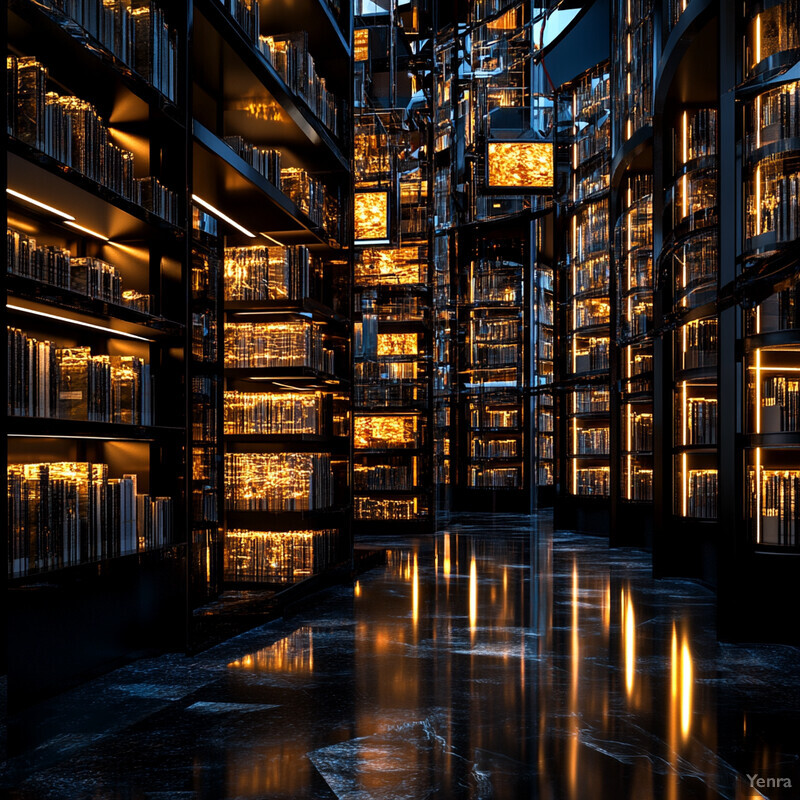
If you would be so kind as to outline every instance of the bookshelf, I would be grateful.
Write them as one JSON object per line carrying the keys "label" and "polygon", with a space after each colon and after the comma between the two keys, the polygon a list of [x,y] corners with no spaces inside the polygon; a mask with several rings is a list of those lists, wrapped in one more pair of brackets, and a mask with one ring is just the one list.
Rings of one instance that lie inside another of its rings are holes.
{"label": "bookshelf", "polygon": [[419,49],[418,27],[394,8],[356,18],[355,123],[355,251],[353,278],[354,301],[353,444],[353,516],[356,530],[431,531],[435,518],[432,393],[434,348],[431,324],[431,287],[432,242],[428,227],[432,198],[429,162],[429,129],[423,118],[424,103],[413,103],[413,125],[405,119],[405,108],[424,79],[421,54],[418,63],[411,64],[411,53]]}
{"label": "bookshelf", "polygon": [[561,148],[569,176],[564,197],[566,210],[561,221],[567,256],[559,269],[560,294],[563,298],[560,326],[566,341],[559,366],[559,381],[562,392],[560,447],[560,493],[557,506],[559,524],[569,527],[607,529],[606,512],[611,492],[611,408],[610,385],[611,353],[611,287],[609,206],[611,123],[610,73],[606,65],[602,65],[579,77],[566,88],[560,99],[563,137]]}
{"label": "bookshelf", "polygon": [[[18,709],[144,650],[183,644],[187,551],[186,364],[189,270],[181,232],[188,216],[183,194],[185,129],[178,107],[183,94],[177,42],[186,20],[152,3],[139,3],[135,13],[100,6],[96,17],[70,17],[58,7],[14,1],[7,8],[7,266],[6,299],[8,347],[7,490],[9,516],[7,594],[9,637],[16,645],[7,653],[12,706]],[[42,637],[63,654],[57,666],[36,657]]]}

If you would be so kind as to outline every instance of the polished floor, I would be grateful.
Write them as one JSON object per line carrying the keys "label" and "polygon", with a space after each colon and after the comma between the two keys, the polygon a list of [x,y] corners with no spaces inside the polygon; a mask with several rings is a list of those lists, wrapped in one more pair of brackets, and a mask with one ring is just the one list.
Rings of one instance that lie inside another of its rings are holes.
{"label": "polished floor", "polygon": [[800,654],[793,648],[718,644],[714,635],[712,594],[693,582],[651,580],[648,555],[634,550],[609,550],[604,539],[553,532],[549,517],[474,516],[456,520],[434,538],[412,541],[374,540],[389,550],[386,565],[363,575],[356,585],[328,591],[322,605],[291,620],[268,624],[193,658],[170,656],[139,662],[67,695],[36,722],[53,735],[28,758],[10,761],[4,775],[9,797],[96,800],[294,798],[394,800],[432,798],[524,798],[592,800],[646,800],[800,798]]}

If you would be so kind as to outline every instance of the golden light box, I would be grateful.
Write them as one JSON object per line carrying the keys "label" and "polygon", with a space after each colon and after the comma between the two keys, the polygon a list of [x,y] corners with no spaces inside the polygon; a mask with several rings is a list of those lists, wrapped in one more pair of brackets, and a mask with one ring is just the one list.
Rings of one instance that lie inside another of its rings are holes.
{"label": "golden light box", "polygon": [[388,191],[375,191],[373,192],[357,192],[354,196],[355,240],[364,242],[373,241],[380,241],[388,239]]}
{"label": "golden light box", "polygon": [[553,144],[549,142],[488,142],[487,185],[491,188],[510,188],[547,189],[553,187]]}

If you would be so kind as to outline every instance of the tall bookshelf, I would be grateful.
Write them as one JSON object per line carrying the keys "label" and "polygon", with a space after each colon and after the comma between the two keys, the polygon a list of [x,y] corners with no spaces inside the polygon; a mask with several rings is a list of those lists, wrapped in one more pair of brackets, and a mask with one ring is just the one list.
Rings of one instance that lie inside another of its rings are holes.
{"label": "tall bookshelf", "polygon": [[[143,651],[187,647],[187,614],[228,586],[279,589],[350,559],[350,302],[352,183],[350,172],[351,10],[349,3],[312,0],[291,5],[200,0],[181,6],[138,1],[133,9],[106,3],[73,10],[54,4],[15,0],[7,5],[7,165],[9,380],[7,493],[9,506],[8,573],[9,687],[16,703],[25,705]],[[266,508],[225,510],[224,466],[238,459],[265,467],[258,472]],[[224,273],[230,250],[255,246],[285,259],[248,260],[236,278],[250,290],[224,298]],[[43,640],[62,654],[57,665],[39,656]],[[256,350],[265,363],[242,365]],[[271,336],[281,326],[295,338]],[[229,364],[225,333],[234,347]],[[268,361],[278,346],[278,365]]]}
{"label": "tall bookshelf", "polygon": [[[63,11],[30,2],[11,2],[7,9],[7,256],[8,384],[7,453],[9,698],[13,711],[141,651],[183,645],[187,553],[186,362],[189,277],[186,249],[184,75],[178,40],[186,20],[173,10],[146,3],[120,40],[103,36],[120,19],[118,11],[101,7],[99,20],[71,19]],[[41,656],[43,645],[60,653],[57,660]]]}
{"label": "tall bookshelf", "polygon": [[560,295],[563,300],[560,331],[566,337],[559,364],[559,382],[561,390],[560,429],[560,494],[557,508],[559,524],[586,530],[606,530],[610,487],[610,348],[611,320],[609,228],[609,189],[611,121],[610,114],[610,75],[607,66],[601,65],[576,79],[562,96],[563,112],[572,124],[565,150],[568,157],[567,211],[561,221],[567,256],[559,271]]}
{"label": "tall bookshelf", "polygon": [[654,279],[652,229],[653,101],[654,7],[652,0],[619,0],[613,8],[612,87],[612,107],[611,222],[613,226],[612,256],[611,435],[611,540],[618,544],[652,544],[654,482],[653,325],[653,299]]}
{"label": "tall bookshelf", "polygon": [[356,15],[355,178],[354,339],[353,513],[356,530],[430,531],[436,518],[433,455],[431,288],[432,236],[428,225],[433,198],[429,159],[431,130],[426,121],[427,102],[413,97],[425,78],[423,68],[425,61],[417,36],[424,20],[415,9],[406,13],[392,5],[386,10]]}
{"label": "tall bookshelf", "polygon": [[283,14],[276,6],[240,3],[227,7],[197,0],[191,33],[193,197],[221,220],[216,253],[223,275],[224,340],[222,357],[224,388],[220,412],[223,432],[224,536],[221,573],[211,579],[224,588],[277,591],[324,573],[349,558],[350,524],[349,389],[350,385],[349,320],[350,225],[347,221],[352,183],[349,171],[350,32],[346,8],[341,27],[331,6],[321,0]]}

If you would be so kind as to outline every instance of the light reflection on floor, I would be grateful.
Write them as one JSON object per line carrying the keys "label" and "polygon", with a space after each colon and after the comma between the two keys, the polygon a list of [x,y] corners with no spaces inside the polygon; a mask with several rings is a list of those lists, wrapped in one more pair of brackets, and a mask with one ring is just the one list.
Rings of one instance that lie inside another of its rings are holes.
{"label": "light reflection on floor", "polygon": [[[78,755],[27,780],[19,798],[349,798],[529,798],[580,800],[785,799],[799,796],[800,672],[796,649],[718,645],[713,637],[713,595],[691,582],[650,580],[648,556],[635,551],[609,551],[603,539],[551,533],[550,519],[471,517],[429,539],[410,542],[380,540],[389,549],[386,566],[361,576],[355,586],[336,590],[320,608],[291,623],[265,626],[204,654],[188,665],[191,676],[204,669],[208,680],[137,724],[85,747]],[[169,671],[156,658],[147,669],[148,686],[169,679]],[[752,789],[745,773],[774,782],[770,788]],[[774,788],[789,779],[794,787]]]}

